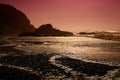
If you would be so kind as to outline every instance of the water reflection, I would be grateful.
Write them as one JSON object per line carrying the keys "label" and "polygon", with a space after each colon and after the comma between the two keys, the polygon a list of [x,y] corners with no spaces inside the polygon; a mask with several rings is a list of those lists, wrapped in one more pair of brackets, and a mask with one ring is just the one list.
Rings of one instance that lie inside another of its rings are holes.
{"label": "water reflection", "polygon": [[116,65],[119,65],[120,63],[120,42],[106,40],[102,40],[93,38],[83,37],[30,37],[26,38],[22,37],[20,38],[10,38],[8,39],[12,41],[25,42],[43,42],[43,43],[38,45],[34,44],[30,44],[25,46],[17,46],[16,48],[22,49],[29,52],[34,52],[39,54],[40,53],[56,53],[60,54],[65,55],[79,59],[89,60],[90,62],[90,60],[104,63],[108,63]]}

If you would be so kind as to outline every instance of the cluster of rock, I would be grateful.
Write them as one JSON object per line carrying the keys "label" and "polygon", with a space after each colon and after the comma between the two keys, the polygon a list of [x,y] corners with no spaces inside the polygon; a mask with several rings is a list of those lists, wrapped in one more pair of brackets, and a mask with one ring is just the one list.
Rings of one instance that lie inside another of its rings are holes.
{"label": "cluster of rock", "polygon": [[[93,35],[95,36],[92,37],[96,38],[109,40],[120,41],[120,36],[118,35],[114,35],[117,34],[117,33],[104,32],[99,32]],[[120,33],[119,32],[119,34],[120,34]]]}
{"label": "cluster of rock", "polygon": [[40,26],[38,29],[34,29],[36,28],[30,23],[30,21],[25,14],[18,10],[12,6],[5,4],[0,4],[0,36],[19,36],[17,35],[24,36],[68,36],[72,35],[72,33],[64,31],[61,31],[57,29],[53,28],[51,24],[48,24]]}
{"label": "cluster of rock", "polygon": [[43,24],[45,25],[41,25],[38,29],[37,28],[35,32],[31,33],[30,32],[28,33],[22,33],[18,36],[72,36],[73,34],[73,33],[65,31],[61,31],[58,29],[52,28],[54,27],[50,24]]}

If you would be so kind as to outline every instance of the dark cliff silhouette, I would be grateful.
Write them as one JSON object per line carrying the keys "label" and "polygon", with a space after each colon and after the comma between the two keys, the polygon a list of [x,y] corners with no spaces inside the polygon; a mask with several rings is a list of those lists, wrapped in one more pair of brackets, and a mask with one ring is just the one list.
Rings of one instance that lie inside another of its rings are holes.
{"label": "dark cliff silhouette", "polygon": [[4,36],[13,35],[15,36],[16,34],[16,36],[21,33],[26,32],[34,32],[35,30],[34,26],[30,24],[30,21],[25,14],[18,10],[12,6],[5,4],[0,4],[0,36],[6,35]]}
{"label": "dark cliff silhouette", "polygon": [[45,24],[43,25],[42,25],[37,29],[36,30],[34,33],[23,33],[19,35],[22,36],[72,36],[73,34],[73,33],[65,31],[61,31],[58,29],[52,28],[54,27],[50,24]]}

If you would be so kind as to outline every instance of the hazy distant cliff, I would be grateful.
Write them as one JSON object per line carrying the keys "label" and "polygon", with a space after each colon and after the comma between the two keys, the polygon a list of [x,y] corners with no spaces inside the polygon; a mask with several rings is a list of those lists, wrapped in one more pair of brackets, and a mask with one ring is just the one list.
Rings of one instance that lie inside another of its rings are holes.
{"label": "hazy distant cliff", "polygon": [[65,31],[61,31],[58,29],[52,28],[54,27],[50,24],[45,24],[43,25],[42,25],[37,29],[36,30],[34,33],[23,33],[19,35],[22,36],[72,36],[73,34],[73,33]]}
{"label": "hazy distant cliff", "polygon": [[25,14],[13,7],[9,5],[4,4],[0,4],[0,35],[16,35],[16,36],[21,33],[26,32],[34,32],[35,31],[35,27],[34,29],[33,25],[30,24],[30,21]]}

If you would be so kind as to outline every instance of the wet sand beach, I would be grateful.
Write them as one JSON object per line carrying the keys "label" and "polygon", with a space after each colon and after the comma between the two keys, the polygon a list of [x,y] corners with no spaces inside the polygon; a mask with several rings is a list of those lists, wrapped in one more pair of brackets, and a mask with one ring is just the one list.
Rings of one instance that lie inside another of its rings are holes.
{"label": "wet sand beach", "polygon": [[[42,53],[37,51],[35,55],[35,52],[28,52],[24,50],[16,48],[16,46],[17,46],[22,43],[23,46],[30,45],[32,44],[30,43],[25,44],[22,42],[18,42],[4,41],[4,43],[0,44],[0,79],[7,80],[11,80],[9,79],[16,80],[54,80],[74,80],[72,79],[79,80],[110,80],[108,79],[119,80],[120,78],[120,67],[118,66],[113,66],[106,64],[97,63],[89,62],[83,60],[79,60],[62,54],[54,53]],[[41,42],[39,45],[42,45]],[[39,44],[35,44],[37,45]]]}

